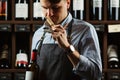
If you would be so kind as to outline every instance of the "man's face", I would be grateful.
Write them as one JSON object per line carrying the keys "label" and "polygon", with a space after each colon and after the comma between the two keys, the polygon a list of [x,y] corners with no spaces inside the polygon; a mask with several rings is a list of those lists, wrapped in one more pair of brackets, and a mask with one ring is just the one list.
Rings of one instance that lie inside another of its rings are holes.
{"label": "man's face", "polygon": [[42,13],[43,11],[44,16],[49,16],[55,24],[56,24],[60,23],[64,18],[65,20],[66,15],[67,16],[69,5],[70,7],[70,0],[62,0],[58,3],[54,4],[50,2],[47,0],[40,0],[42,8]]}

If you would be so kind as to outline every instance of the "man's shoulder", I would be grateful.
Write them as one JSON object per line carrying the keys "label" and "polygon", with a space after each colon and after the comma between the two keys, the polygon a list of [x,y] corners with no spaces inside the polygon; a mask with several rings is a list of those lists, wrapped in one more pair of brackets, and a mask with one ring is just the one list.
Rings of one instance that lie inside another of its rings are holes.
{"label": "man's shoulder", "polygon": [[73,25],[81,27],[88,28],[92,27],[94,26],[90,23],[84,20],[81,20],[73,18]]}
{"label": "man's shoulder", "polygon": [[87,25],[92,25],[92,24],[84,20],[80,20],[80,19],[73,18],[73,22],[76,24]]}

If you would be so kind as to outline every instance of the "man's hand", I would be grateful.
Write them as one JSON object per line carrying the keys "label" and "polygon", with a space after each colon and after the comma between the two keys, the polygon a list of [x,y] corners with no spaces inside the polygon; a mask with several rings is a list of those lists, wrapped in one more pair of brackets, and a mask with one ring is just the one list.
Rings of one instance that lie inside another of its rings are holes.
{"label": "man's hand", "polygon": [[68,24],[67,23],[64,27],[60,25],[54,25],[52,28],[53,32],[52,33],[52,37],[58,42],[59,46],[65,49],[66,48],[70,46],[69,42],[68,41],[66,32],[65,28],[66,28]]}

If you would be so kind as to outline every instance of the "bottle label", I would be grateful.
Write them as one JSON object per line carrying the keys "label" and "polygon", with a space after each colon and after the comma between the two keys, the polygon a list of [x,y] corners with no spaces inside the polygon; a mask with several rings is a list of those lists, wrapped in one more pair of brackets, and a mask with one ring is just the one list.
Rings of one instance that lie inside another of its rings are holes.
{"label": "bottle label", "polygon": [[17,18],[26,18],[24,19],[28,18],[28,4],[26,3],[16,3],[15,7],[16,9],[15,8],[16,13],[15,11],[16,15],[14,16]]}
{"label": "bottle label", "polygon": [[119,0],[110,0],[110,7],[120,7],[119,4]]}
{"label": "bottle label", "polygon": [[93,7],[102,7],[102,0],[93,0]]}
{"label": "bottle label", "polygon": [[43,17],[42,10],[41,11],[41,6],[40,2],[34,2],[33,9],[34,10],[33,13],[33,17],[38,18],[39,17]]}
{"label": "bottle label", "polygon": [[17,54],[17,56],[15,57],[17,57],[16,61],[24,61],[28,62],[27,55],[26,53],[19,53],[21,54]]}
{"label": "bottle label", "polygon": [[26,71],[25,80],[33,80],[34,72],[30,71]]}
{"label": "bottle label", "polygon": [[73,0],[73,10],[84,10],[84,0]]}
{"label": "bottle label", "polygon": [[118,57],[116,52],[115,51],[111,51],[108,55],[109,59],[111,57]]}

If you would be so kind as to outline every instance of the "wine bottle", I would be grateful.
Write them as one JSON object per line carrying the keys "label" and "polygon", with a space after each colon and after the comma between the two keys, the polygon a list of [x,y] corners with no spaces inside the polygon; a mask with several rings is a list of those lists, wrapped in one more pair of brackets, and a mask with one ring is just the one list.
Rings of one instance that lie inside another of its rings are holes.
{"label": "wine bottle", "polygon": [[85,16],[84,13],[85,15],[84,7],[84,0],[73,0],[73,15],[74,17],[79,19],[82,20],[86,17]]}
{"label": "wine bottle", "polygon": [[91,0],[91,9],[90,7],[92,15],[90,15],[92,20],[102,20],[102,15],[103,9],[102,0]]}
{"label": "wine bottle", "polygon": [[115,45],[109,45],[107,53],[108,53],[108,68],[114,69],[118,69],[119,67],[119,61],[117,51],[117,46]]}
{"label": "wine bottle", "polygon": [[8,45],[6,44],[4,45],[3,45],[1,54],[0,59],[0,68],[9,68],[10,66],[9,62],[8,53],[9,52],[8,49]]}
{"label": "wine bottle", "polygon": [[27,54],[23,51],[22,53],[22,50],[19,50],[19,52],[16,56],[16,66],[15,64],[16,68],[21,69],[26,69],[28,64],[28,59]]}
{"label": "wine bottle", "polygon": [[32,51],[30,64],[29,64],[27,69],[26,72],[25,76],[25,80],[38,80],[38,76],[39,68],[36,62],[37,54],[37,50],[35,49]]}
{"label": "wine bottle", "polygon": [[108,14],[108,19],[111,20],[119,20],[119,9],[120,5],[119,4],[119,0],[109,0],[108,4],[109,2],[108,12],[109,16]]}
{"label": "wine bottle", "polygon": [[39,0],[36,0],[36,2],[34,2],[33,7],[33,19],[36,20],[44,20],[44,17],[42,13],[41,5]]}
{"label": "wine bottle", "polygon": [[15,19],[18,20],[28,20],[28,4],[26,0],[24,0],[24,2],[21,1],[23,0],[18,0],[18,3],[15,4]]}
{"label": "wine bottle", "polygon": [[7,0],[0,0],[0,20],[7,20]]}

